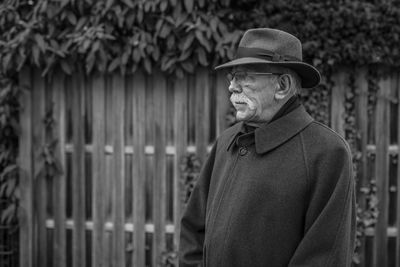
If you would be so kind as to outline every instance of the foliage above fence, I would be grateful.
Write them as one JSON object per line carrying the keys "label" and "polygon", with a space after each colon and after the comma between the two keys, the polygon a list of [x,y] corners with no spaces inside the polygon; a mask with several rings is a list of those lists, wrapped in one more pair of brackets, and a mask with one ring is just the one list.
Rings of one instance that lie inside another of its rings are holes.
{"label": "foliage above fence", "polygon": [[0,56],[2,73],[21,69],[25,65],[34,65],[39,67],[46,73],[60,66],[65,73],[71,73],[85,62],[84,67],[88,73],[94,70],[111,72],[118,69],[125,73],[144,67],[149,73],[155,65],[164,71],[173,72],[181,76],[186,72],[193,72],[195,67],[199,65],[207,66],[216,64],[231,57],[244,29],[255,27],[273,27],[289,31],[303,40],[306,60],[322,69],[330,69],[339,65],[355,65],[384,64],[392,66],[399,66],[400,58],[398,43],[400,36],[400,3],[393,0],[381,2],[368,0],[360,1],[343,0],[339,1],[296,1],[292,0],[276,1],[232,1],[228,0],[196,1],[158,0],[146,1],[138,0],[76,1],[72,0],[54,1],[23,1],[9,0],[0,5]]}

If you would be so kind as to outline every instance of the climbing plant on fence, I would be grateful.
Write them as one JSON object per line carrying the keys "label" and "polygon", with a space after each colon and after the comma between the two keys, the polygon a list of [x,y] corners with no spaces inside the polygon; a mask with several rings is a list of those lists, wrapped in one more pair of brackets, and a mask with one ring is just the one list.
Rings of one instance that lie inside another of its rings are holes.
{"label": "climbing plant on fence", "polygon": [[[0,5],[0,175],[0,198],[18,199],[16,154],[18,143],[18,95],[21,89],[15,76],[25,65],[39,68],[44,76],[60,69],[67,74],[83,70],[88,74],[95,72],[119,72],[126,74],[142,69],[149,73],[156,68],[179,77],[192,72],[199,66],[214,66],[233,57],[235,48],[244,30],[255,27],[272,27],[285,30],[298,36],[303,42],[304,59],[322,71],[323,81],[317,90],[309,90],[301,93],[307,109],[318,121],[329,123],[329,97],[333,86],[331,75],[341,66],[365,66],[374,69],[379,66],[399,67],[400,55],[398,46],[400,35],[400,2],[392,0],[382,2],[373,0],[355,1],[348,0],[306,1],[285,0],[279,1],[179,0],[106,0],[102,1],[88,0],[77,1],[73,0],[46,1],[20,0],[4,0]],[[345,133],[353,151],[355,169],[359,160],[360,146],[358,142],[359,137],[354,121],[354,108],[351,104],[354,92],[354,82],[350,81],[346,99]],[[365,210],[358,213],[370,226],[376,216],[374,188],[364,190],[370,201]],[[378,75],[371,75],[369,85],[369,107],[376,102]],[[0,214],[3,219],[9,218],[10,208]]]}

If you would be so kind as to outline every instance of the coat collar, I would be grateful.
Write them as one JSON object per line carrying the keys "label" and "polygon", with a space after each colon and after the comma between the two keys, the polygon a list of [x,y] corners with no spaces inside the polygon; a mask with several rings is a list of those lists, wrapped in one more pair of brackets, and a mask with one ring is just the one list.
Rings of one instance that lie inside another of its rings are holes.
{"label": "coat collar", "polygon": [[[281,145],[301,131],[313,121],[313,118],[306,112],[305,108],[301,105],[286,115],[270,123],[265,124],[255,130],[255,145],[257,154],[262,154],[267,152]],[[243,132],[244,123],[240,122],[235,125],[233,130],[233,134],[230,139],[227,150],[229,149],[238,135]]]}

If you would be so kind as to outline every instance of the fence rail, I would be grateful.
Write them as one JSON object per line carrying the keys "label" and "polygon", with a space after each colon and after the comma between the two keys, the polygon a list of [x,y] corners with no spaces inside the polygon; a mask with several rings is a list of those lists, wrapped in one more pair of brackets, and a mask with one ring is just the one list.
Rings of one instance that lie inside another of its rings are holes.
{"label": "fence rail", "polygon": [[[21,169],[21,200],[22,214],[20,234],[20,266],[166,266],[168,259],[173,259],[179,243],[179,219],[183,208],[182,197],[182,159],[189,153],[195,154],[203,162],[214,140],[228,125],[226,118],[229,108],[227,85],[224,78],[201,68],[196,74],[178,80],[158,72],[150,76],[140,73],[130,76],[112,75],[102,76],[97,74],[89,77],[79,74],[68,76],[58,73],[51,78],[42,78],[37,70],[24,69],[20,75],[20,84],[31,88],[23,92],[21,99],[22,109],[20,117],[21,128],[19,162]],[[377,181],[379,204],[379,217],[376,226],[368,229],[362,244],[362,257],[360,266],[400,266],[400,219],[396,218],[400,211],[400,165],[394,160],[400,151],[398,143],[400,139],[400,118],[398,73],[394,73],[380,81],[377,102],[370,105],[366,68],[357,71],[355,78],[357,93],[354,98],[355,120],[361,145],[361,165],[357,176],[359,188],[367,186],[372,179]],[[346,96],[349,92],[349,72],[344,68],[333,77],[335,84],[330,96],[329,111],[331,128],[345,135]],[[59,162],[63,172],[49,172],[54,162]],[[361,207],[365,209],[365,197],[359,193],[358,200]],[[51,146],[56,141],[58,145]]]}

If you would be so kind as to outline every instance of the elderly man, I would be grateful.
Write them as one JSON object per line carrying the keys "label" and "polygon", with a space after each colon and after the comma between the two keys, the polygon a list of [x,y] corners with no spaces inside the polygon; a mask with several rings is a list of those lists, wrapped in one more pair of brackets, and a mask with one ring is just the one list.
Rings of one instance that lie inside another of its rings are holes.
{"label": "elderly man", "polygon": [[355,201],[351,154],[345,140],[327,126],[313,120],[298,100],[297,93],[299,89],[316,87],[320,80],[320,74],[315,68],[303,62],[301,44],[297,38],[283,31],[265,28],[248,30],[240,41],[236,59],[215,68],[231,70],[227,76],[229,83],[230,99],[236,110],[236,118],[240,122],[223,132],[214,145],[191,196],[182,219],[180,247],[180,266],[235,267],[279,266],[301,267],[305,266],[342,267],[351,265],[355,234]]}

